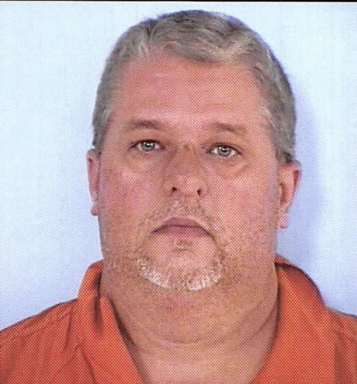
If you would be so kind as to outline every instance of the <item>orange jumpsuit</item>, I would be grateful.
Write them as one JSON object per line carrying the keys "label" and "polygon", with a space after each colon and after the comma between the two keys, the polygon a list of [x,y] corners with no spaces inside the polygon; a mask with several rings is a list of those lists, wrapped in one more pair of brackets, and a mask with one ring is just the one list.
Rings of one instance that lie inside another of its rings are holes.
{"label": "orange jumpsuit", "polygon": [[[112,306],[107,299],[99,296],[99,284],[103,262],[98,262],[89,267],[80,288],[78,299],[58,305],[43,312],[38,315],[22,321],[0,332],[0,383],[47,383],[85,384],[98,383],[142,383],[141,378],[126,348],[116,323]],[[279,315],[276,338],[264,365],[255,378],[252,384],[285,383],[331,384],[335,383],[348,384],[357,383],[357,321],[355,317],[331,311],[323,303],[317,289],[311,281],[302,271],[290,264],[281,257],[277,257],[275,262],[279,285]]]}

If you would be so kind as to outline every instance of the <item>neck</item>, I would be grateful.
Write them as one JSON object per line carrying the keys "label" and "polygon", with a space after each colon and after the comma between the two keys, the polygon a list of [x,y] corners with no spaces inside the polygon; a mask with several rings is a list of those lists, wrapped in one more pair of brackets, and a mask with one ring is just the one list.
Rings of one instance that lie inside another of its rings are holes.
{"label": "neck", "polygon": [[[277,287],[274,275],[259,300],[251,301],[247,304],[241,301],[241,297],[218,297],[209,291],[176,293],[156,292],[153,299],[146,294],[136,304],[135,308],[129,303],[111,294],[106,294],[113,302],[127,347],[141,375],[146,383],[209,383],[250,382],[264,362],[274,339],[277,317]],[[105,294],[105,283],[101,292]]]}
{"label": "neck", "polygon": [[277,312],[275,305],[264,324],[255,332],[251,332],[249,337],[237,337],[239,331],[228,333],[220,340],[211,339],[204,342],[188,344],[167,342],[166,340],[162,340],[146,349],[136,344],[130,339],[126,339],[127,346],[138,369],[146,383],[226,383],[246,383],[251,381],[262,366],[274,340]]}

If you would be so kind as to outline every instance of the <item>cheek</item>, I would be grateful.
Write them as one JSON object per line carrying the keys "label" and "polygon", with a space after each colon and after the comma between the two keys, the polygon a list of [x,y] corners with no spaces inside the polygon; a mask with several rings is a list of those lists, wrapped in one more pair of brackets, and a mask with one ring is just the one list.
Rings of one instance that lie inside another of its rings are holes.
{"label": "cheek", "polygon": [[223,190],[217,192],[217,199],[214,200],[221,203],[216,205],[217,214],[230,230],[230,232],[236,233],[253,232],[271,231],[276,224],[277,220],[278,206],[278,190],[276,182],[263,182],[261,178],[252,183],[252,179],[246,181],[242,180],[239,182],[226,183]]}
{"label": "cheek", "polygon": [[218,193],[215,206],[218,218],[222,223],[225,230],[226,244],[226,253],[229,267],[227,277],[227,282],[236,281],[246,282],[250,288],[247,294],[251,291],[252,281],[260,282],[265,281],[261,276],[269,276],[271,272],[272,258],[275,252],[277,213],[278,198],[276,185],[273,184],[268,187],[264,187],[257,188],[254,184],[246,183],[239,184],[233,183],[225,186],[225,192],[220,192],[226,197],[218,201]]}
{"label": "cheek", "polygon": [[100,194],[99,196],[101,209],[106,211],[106,213],[112,215],[125,222],[126,219],[145,209],[145,207],[150,207],[150,199],[153,195],[153,186],[148,177],[143,176],[142,174],[138,175],[126,169],[118,169],[109,167],[108,169],[103,169],[100,179]]}
{"label": "cheek", "polygon": [[128,259],[120,257],[120,255],[130,255],[135,246],[138,235],[138,229],[144,218],[148,210],[152,209],[153,203],[150,198],[156,194],[154,190],[155,186],[149,183],[148,178],[142,175],[138,175],[127,169],[120,169],[110,166],[101,170],[99,185],[98,215],[100,228],[102,249],[103,255],[106,260],[113,260],[115,261]]}

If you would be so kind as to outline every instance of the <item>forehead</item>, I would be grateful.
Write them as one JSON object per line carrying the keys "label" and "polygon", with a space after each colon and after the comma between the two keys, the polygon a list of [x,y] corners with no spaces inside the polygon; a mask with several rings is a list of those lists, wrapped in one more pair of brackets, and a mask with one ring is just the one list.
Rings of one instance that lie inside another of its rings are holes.
{"label": "forehead", "polygon": [[112,96],[111,109],[111,115],[117,120],[123,121],[129,119],[156,120],[169,121],[174,124],[186,124],[193,128],[201,123],[208,124],[213,121],[217,121],[223,124],[243,124],[252,127],[267,126],[265,103],[256,80],[249,69],[242,64],[208,64],[171,56],[154,55],[144,59],[136,59],[129,62],[117,76]]}

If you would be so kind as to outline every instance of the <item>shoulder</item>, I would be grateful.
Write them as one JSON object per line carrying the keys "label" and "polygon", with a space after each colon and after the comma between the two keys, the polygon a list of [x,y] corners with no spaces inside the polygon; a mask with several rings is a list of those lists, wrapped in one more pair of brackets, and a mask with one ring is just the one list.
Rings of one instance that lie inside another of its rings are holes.
{"label": "shoulder", "polygon": [[[59,304],[44,311],[35,316],[23,320],[5,329],[0,332],[0,339],[1,359],[2,361],[0,374],[1,382],[21,382],[22,378],[33,378],[40,377],[42,371],[46,371],[50,374],[65,364],[67,360],[71,359],[79,343],[75,325],[77,308],[75,299],[66,303]],[[50,371],[47,367],[51,367]]]}
{"label": "shoulder", "polygon": [[76,299],[68,302],[58,304],[43,311],[36,315],[29,317],[2,330],[1,331],[1,337],[0,341],[1,345],[11,343],[19,338],[26,338],[39,333],[42,333],[50,329],[53,324],[57,326],[59,322],[65,321],[72,315],[75,310],[75,305]]}
{"label": "shoulder", "polygon": [[342,313],[329,309],[330,321],[331,328],[330,332],[331,338],[330,343],[333,348],[334,354],[334,365],[337,376],[341,378],[341,382],[357,382],[357,319],[355,316]]}
{"label": "shoulder", "polygon": [[310,348],[314,342],[319,351],[329,351],[329,357],[335,361],[335,367],[336,371],[341,370],[340,376],[343,374],[351,374],[346,377],[357,377],[357,317],[352,315],[333,310],[326,305],[318,288],[311,278],[302,270],[281,257],[277,257],[276,261],[276,268],[278,276],[280,294],[282,302],[281,306],[285,311],[285,319],[290,319],[291,326],[298,328],[299,336],[300,341],[305,340],[305,348]]}
{"label": "shoulder", "polygon": [[[344,344],[351,344],[355,346],[356,358],[357,362],[357,318],[356,316],[343,313],[330,309],[329,310],[331,321],[331,328],[333,332],[338,340],[344,340]],[[344,345],[342,343],[341,347]]]}
{"label": "shoulder", "polygon": [[357,341],[357,317],[351,314],[344,313],[330,308],[326,305],[320,292],[317,286],[308,274],[281,256],[277,255],[275,261],[279,284],[279,288],[288,292],[287,298],[298,303],[310,320],[314,319],[318,320],[320,319],[329,320],[330,329],[337,334],[343,335]]}

